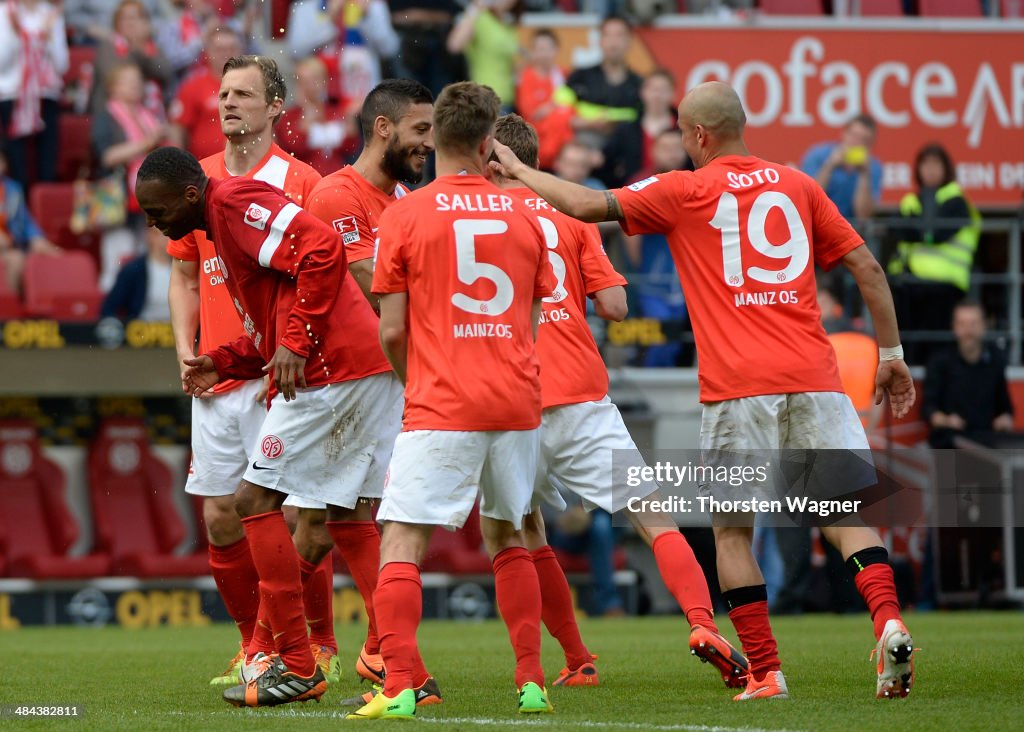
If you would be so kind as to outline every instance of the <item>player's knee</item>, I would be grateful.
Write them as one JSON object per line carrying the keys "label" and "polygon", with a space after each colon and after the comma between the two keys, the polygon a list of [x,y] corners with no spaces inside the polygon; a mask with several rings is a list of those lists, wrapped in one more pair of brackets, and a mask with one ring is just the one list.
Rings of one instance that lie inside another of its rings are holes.
{"label": "player's knee", "polygon": [[481,531],[488,554],[492,559],[498,554],[506,549],[516,547],[524,547],[523,534],[510,522],[481,517]]}
{"label": "player's knee", "polygon": [[203,516],[209,542],[215,546],[226,546],[240,540],[244,534],[239,515],[236,511],[233,496],[223,496],[225,497],[207,498],[203,503]]}
{"label": "player's knee", "polygon": [[527,549],[531,551],[535,551],[547,544],[546,533],[543,521],[538,510],[535,510],[524,517],[522,532],[522,537]]}
{"label": "player's knee", "polygon": [[239,517],[245,518],[271,512],[280,509],[284,499],[284,495],[275,491],[270,490],[243,480],[235,494],[235,509]]}

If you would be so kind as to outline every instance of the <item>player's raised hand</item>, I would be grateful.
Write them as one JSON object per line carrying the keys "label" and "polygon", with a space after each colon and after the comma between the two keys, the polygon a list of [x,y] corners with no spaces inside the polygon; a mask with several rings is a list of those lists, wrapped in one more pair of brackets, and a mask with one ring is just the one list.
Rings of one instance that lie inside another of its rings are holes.
{"label": "player's raised hand", "polygon": [[488,163],[492,171],[506,178],[513,179],[518,179],[517,172],[522,169],[523,164],[509,147],[495,140],[494,143],[493,153],[497,160],[492,160]]}
{"label": "player's raised hand", "polygon": [[898,419],[904,417],[914,404],[916,397],[913,380],[908,367],[902,359],[892,361],[880,361],[876,375],[875,386],[875,404],[882,404],[883,393],[888,393],[893,416]]}
{"label": "player's raised hand", "polygon": [[203,355],[195,358],[188,358],[181,360],[186,367],[181,376],[183,387],[183,391],[197,398],[203,397],[219,382],[220,378],[213,361],[209,356]]}
{"label": "player's raised hand", "polygon": [[306,358],[298,355],[283,346],[279,346],[273,357],[263,368],[264,372],[273,373],[274,382],[278,390],[284,397],[286,401],[294,400],[296,396],[296,390],[298,386],[307,387],[304,373]]}

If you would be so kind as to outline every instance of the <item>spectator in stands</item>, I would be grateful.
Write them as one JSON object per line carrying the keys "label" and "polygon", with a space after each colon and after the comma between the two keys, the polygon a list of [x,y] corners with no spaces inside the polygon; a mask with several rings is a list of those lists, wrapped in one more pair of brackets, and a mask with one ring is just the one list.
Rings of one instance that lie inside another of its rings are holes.
{"label": "spectator in stands", "polygon": [[520,53],[517,28],[524,9],[523,0],[472,0],[453,27],[447,39],[447,49],[452,54],[465,54],[470,80],[480,84],[490,86],[498,95],[502,102],[502,114],[511,112],[515,98],[515,79]]}
{"label": "spectator in stands", "polygon": [[29,254],[41,254],[60,255],[64,250],[48,240],[32,216],[25,199],[24,190],[18,182],[7,176],[7,161],[0,151],[0,259],[3,263],[10,290],[19,291],[25,256]]}
{"label": "spectator in stands", "polygon": [[[69,57],[63,17],[59,9],[45,0],[11,0],[0,7],[0,139],[10,164],[10,173],[26,192],[33,180],[51,181],[56,179],[59,142],[59,101],[63,87],[62,75],[68,67]],[[35,147],[35,170],[30,172],[28,150],[31,145]]]}
{"label": "spectator in stands", "polygon": [[[63,5],[65,18],[73,44],[78,45],[96,44],[110,40],[113,35],[114,17],[122,0],[64,0]],[[152,19],[161,18],[161,0],[142,0],[148,17]]]}
{"label": "spectator in stands", "polygon": [[394,76],[411,78],[423,83],[436,97],[447,84],[466,79],[468,75],[465,60],[461,54],[448,53],[446,41],[459,7],[455,0],[390,0],[391,22],[400,39],[400,49],[395,61]]}
{"label": "spectator in stands", "polygon": [[[662,325],[662,331],[669,335],[665,344],[646,346],[638,358],[638,365],[650,367],[667,367],[688,366],[692,364],[694,350],[692,344],[684,341],[683,336],[692,332],[680,283],[665,234],[645,234],[625,237],[624,244],[635,301],[634,311],[637,317],[657,319]],[[677,127],[661,131],[652,143],[650,166],[626,182],[633,183],[657,174],[675,170],[694,169],[682,145],[681,132]]]}
{"label": "spectator in stands", "polygon": [[822,143],[814,146],[806,153],[800,168],[816,180],[846,219],[853,222],[870,218],[881,195],[882,175],[882,166],[879,160],[870,153],[876,138],[877,128],[875,120],[867,114],[857,114],[845,125],[839,141]]}
{"label": "spectator in stands", "polygon": [[520,115],[536,129],[540,145],[539,154],[539,164],[542,169],[549,170],[553,168],[557,156],[563,145],[573,138],[572,118],[575,110],[570,106],[558,104],[555,100],[555,92],[565,85],[565,76],[557,61],[559,42],[556,35],[550,29],[542,28],[534,32],[528,53],[527,64],[521,71],[516,88],[515,105]]}
{"label": "spectator in stands", "polygon": [[662,144],[679,151],[674,154],[686,157],[677,123],[675,78],[666,69],[657,69],[644,78],[640,93],[643,107],[642,115],[634,122],[618,125],[609,139],[604,151],[608,162],[602,172],[609,186],[620,187],[637,178],[649,177],[638,173],[658,169],[667,170],[680,169],[679,165],[663,167],[652,160],[653,149],[661,133],[674,132],[674,140],[666,138]]}
{"label": "spectator in stands", "polygon": [[105,292],[110,289],[123,260],[138,253],[145,223],[134,194],[135,180],[140,165],[149,152],[169,142],[169,132],[163,118],[150,111],[144,103],[145,88],[141,69],[131,61],[122,61],[109,70],[106,79],[105,107],[92,118],[92,141],[95,157],[100,163],[102,177],[123,171],[125,184],[128,218],[125,226],[102,232],[99,288]]}
{"label": "spectator in stands", "polygon": [[293,58],[297,60],[317,55],[326,65],[330,87],[327,91],[329,97],[337,99],[353,112],[357,112],[367,94],[382,79],[382,60],[391,59],[399,52],[399,38],[392,26],[387,3],[382,0],[299,0],[291,5],[286,39],[286,44]]}
{"label": "spectator in stands", "polygon": [[554,172],[561,178],[598,190],[604,189],[604,184],[592,175],[594,169],[601,164],[603,157],[598,151],[585,142],[577,138],[569,141],[560,150],[554,164]]}
{"label": "spectator in stands", "polygon": [[340,100],[329,96],[328,74],[326,64],[316,56],[301,61],[296,68],[296,103],[283,113],[277,129],[278,141],[282,148],[324,175],[332,173],[354,160],[360,149],[359,115],[357,110],[347,113]]}
{"label": "spectator in stands", "polygon": [[845,332],[854,330],[851,320],[847,317],[841,304],[833,292],[827,287],[819,283],[817,291],[817,302],[821,315],[822,326],[827,334]]}
{"label": "spectator in stands", "polygon": [[166,250],[168,240],[158,229],[151,227],[146,230],[147,252],[127,262],[121,269],[101,308],[101,318],[114,317],[123,321],[140,320],[152,322],[170,322],[168,296],[171,268],[171,259]]}
{"label": "spectator in stands", "polygon": [[1006,379],[1006,362],[1004,354],[992,345],[985,342],[986,328],[984,310],[978,302],[963,299],[953,310],[952,328],[956,344],[934,355],[927,365],[922,412],[930,427],[929,443],[935,448],[954,448],[954,438],[959,435],[983,444],[991,444],[995,433],[1012,431],[1014,427],[1014,411]]}
{"label": "spectator in stands", "polygon": [[162,4],[162,19],[154,22],[156,43],[162,53],[172,66],[176,77],[180,79],[199,62],[210,32],[221,24],[220,19],[214,7],[206,0],[165,0]]}
{"label": "spectator in stands", "polygon": [[[916,156],[914,167],[917,192],[909,193],[900,201],[900,214],[903,220],[894,232],[899,240],[896,252],[888,264],[888,273],[893,276],[893,288],[898,317],[904,331],[945,331],[951,320],[954,306],[968,294],[971,271],[981,232],[981,218],[955,179],[955,168],[948,152],[940,145],[932,143],[923,147]],[[931,343],[910,340],[905,354],[909,363],[925,363],[934,349]]]}
{"label": "spectator in stands", "polygon": [[170,109],[171,139],[176,146],[185,148],[199,160],[223,150],[223,142],[218,109],[218,100],[221,76],[224,65],[230,58],[241,55],[244,50],[243,39],[233,30],[227,27],[215,27],[207,34],[205,46],[207,63],[203,69],[191,76],[182,84]]}
{"label": "spectator in stands", "polygon": [[[599,43],[602,55],[602,62],[595,66],[576,70],[570,74],[565,86],[555,96],[559,103],[573,106],[576,113],[573,122],[578,137],[584,138],[601,151],[618,125],[634,123],[640,118],[642,107],[640,92],[643,79],[628,67],[626,59],[632,43],[632,27],[625,18],[610,15],[601,22]],[[606,160],[606,167],[614,168],[617,161]]]}
{"label": "spectator in stands", "polygon": [[101,43],[97,51],[94,67],[98,83],[94,84],[90,111],[95,115],[104,111],[106,100],[106,89],[102,81],[106,79],[110,70],[123,61],[131,61],[141,70],[145,81],[144,102],[151,112],[163,115],[165,109],[164,94],[169,91],[174,79],[174,69],[160,51],[154,41],[149,14],[140,0],[122,0],[114,14],[113,33]]}

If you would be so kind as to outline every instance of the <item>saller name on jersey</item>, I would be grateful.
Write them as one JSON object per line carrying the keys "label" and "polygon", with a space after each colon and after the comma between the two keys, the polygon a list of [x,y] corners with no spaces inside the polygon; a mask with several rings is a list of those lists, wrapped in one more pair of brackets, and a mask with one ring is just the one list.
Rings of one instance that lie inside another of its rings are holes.
{"label": "saller name on jersey", "polygon": [[435,199],[437,211],[497,212],[512,212],[512,198],[506,195],[494,194],[459,194],[437,193]]}

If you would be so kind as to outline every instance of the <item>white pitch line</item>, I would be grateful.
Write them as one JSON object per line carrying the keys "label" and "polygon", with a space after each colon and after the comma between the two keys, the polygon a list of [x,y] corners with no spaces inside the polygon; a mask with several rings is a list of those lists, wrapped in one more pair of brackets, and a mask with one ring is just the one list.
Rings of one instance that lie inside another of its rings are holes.
{"label": "white pitch line", "polygon": [[[509,719],[462,717],[416,717],[419,723],[489,727],[555,727],[563,725],[574,728],[618,730],[622,729],[649,730],[653,732],[792,732],[782,728],[774,728],[715,726],[692,724],[667,724],[657,725],[641,723],[592,721],[573,719],[561,719],[556,716],[545,716],[541,718],[531,719]],[[344,711],[310,710],[291,708],[279,709],[274,716],[284,717],[309,718],[342,719],[350,712]],[[169,714],[176,716],[192,716],[189,712],[176,711]]]}

